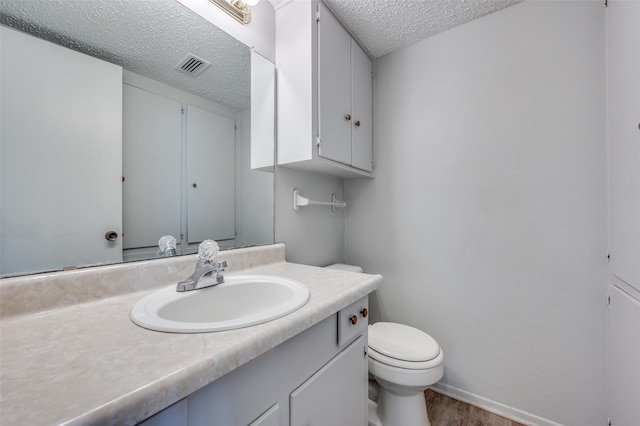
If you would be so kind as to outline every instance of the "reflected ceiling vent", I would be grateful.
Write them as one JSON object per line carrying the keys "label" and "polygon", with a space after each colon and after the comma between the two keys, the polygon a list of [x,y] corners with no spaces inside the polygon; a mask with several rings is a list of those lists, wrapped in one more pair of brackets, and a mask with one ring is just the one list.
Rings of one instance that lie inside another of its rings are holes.
{"label": "reflected ceiling vent", "polygon": [[180,71],[195,77],[199,75],[211,65],[211,63],[207,61],[192,54],[189,54],[182,60],[177,64],[175,68]]}

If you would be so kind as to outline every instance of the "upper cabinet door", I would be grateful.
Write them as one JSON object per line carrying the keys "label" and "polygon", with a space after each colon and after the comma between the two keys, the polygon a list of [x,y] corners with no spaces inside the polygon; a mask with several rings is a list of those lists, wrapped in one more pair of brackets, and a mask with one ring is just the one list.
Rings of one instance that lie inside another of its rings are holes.
{"label": "upper cabinet door", "polygon": [[351,161],[351,128],[353,121],[353,115],[351,105],[351,37],[334,16],[321,4],[319,4],[320,16],[318,29],[319,71],[318,82],[319,128],[320,145],[318,154],[322,157],[350,165]]}
{"label": "upper cabinet door", "polygon": [[[75,266],[95,265],[122,261],[122,238],[107,242],[105,232],[122,233],[122,71],[120,67],[4,27],[0,27],[1,39],[1,139],[1,225],[1,274],[10,274],[54,270]],[[87,194],[97,194],[88,202]]]}
{"label": "upper cabinet door", "polygon": [[235,123],[232,119],[189,105],[187,111],[187,174],[188,178],[187,187],[187,243],[197,243],[207,239],[226,240],[235,238]]}
{"label": "upper cabinet door", "polygon": [[169,234],[180,240],[181,220],[181,209],[180,205],[182,176],[181,171],[182,116],[180,103],[156,94],[125,84],[123,92],[124,97],[123,114],[123,240],[124,249],[156,246],[160,237]]}
{"label": "upper cabinet door", "polygon": [[356,168],[371,172],[373,155],[372,150],[372,141],[373,137],[372,126],[373,117],[372,106],[373,101],[372,96],[372,65],[369,58],[353,39],[351,51],[352,55],[352,108],[353,112],[352,125],[352,157],[351,165]]}

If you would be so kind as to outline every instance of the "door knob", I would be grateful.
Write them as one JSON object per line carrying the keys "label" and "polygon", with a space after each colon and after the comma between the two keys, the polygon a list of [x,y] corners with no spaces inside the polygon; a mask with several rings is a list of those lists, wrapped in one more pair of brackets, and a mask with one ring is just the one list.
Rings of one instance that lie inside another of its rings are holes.
{"label": "door knob", "polygon": [[351,114],[346,114],[345,117],[346,120],[350,121],[352,117],[351,118]]}
{"label": "door knob", "polygon": [[105,234],[105,236],[106,240],[110,241],[114,241],[116,240],[118,236],[117,232],[113,231],[107,231]]}
{"label": "door knob", "polygon": [[359,120],[354,123],[356,127],[360,127],[361,123]]}

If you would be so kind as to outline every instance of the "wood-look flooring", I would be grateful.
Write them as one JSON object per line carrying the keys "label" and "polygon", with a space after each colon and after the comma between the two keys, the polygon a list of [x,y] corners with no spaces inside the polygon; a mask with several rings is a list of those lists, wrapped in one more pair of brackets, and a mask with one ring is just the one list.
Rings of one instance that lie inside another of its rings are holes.
{"label": "wood-look flooring", "polygon": [[448,397],[428,389],[425,393],[427,406],[427,410],[431,426],[525,426],[519,423],[486,411],[463,402]]}

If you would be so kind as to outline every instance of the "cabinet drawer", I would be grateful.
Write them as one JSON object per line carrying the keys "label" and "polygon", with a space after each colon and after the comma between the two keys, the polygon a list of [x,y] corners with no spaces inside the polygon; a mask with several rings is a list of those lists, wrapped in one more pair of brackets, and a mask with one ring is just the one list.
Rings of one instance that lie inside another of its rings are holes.
{"label": "cabinet drawer", "polygon": [[349,342],[358,335],[365,333],[368,325],[368,296],[366,296],[346,307],[337,313],[338,319],[338,329],[337,331],[338,345],[342,346]]}

